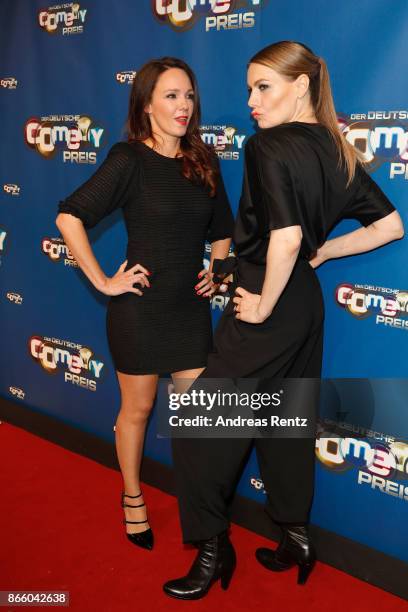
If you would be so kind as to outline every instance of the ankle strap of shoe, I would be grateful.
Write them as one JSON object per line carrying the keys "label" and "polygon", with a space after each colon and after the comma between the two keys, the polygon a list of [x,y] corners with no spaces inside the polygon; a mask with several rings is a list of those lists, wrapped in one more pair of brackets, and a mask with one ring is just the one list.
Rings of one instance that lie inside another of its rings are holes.
{"label": "ankle strap of shoe", "polygon": [[141,491],[138,495],[134,496],[129,495],[124,492],[122,492],[122,497],[128,497],[132,499],[135,499],[140,497],[141,495],[142,497],[142,493]]}

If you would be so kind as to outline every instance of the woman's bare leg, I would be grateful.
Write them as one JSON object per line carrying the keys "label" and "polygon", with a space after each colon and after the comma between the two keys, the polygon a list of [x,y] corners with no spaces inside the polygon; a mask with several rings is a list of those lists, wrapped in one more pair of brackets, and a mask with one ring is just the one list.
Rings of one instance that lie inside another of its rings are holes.
{"label": "woman's bare leg", "polygon": [[194,369],[179,371],[172,373],[173,383],[175,387],[175,393],[182,393],[186,392],[191,385],[198,376],[203,372],[205,368],[203,367]]}
{"label": "woman's bare leg", "polygon": [[[140,468],[147,422],[152,408],[157,390],[158,375],[131,375],[117,372],[121,393],[121,408],[116,421],[116,447],[118,459],[122,474],[125,494],[136,496],[141,492],[140,485]],[[139,508],[124,508],[126,520],[133,521],[141,521],[146,519],[146,506]],[[149,523],[142,523],[138,525],[126,525],[127,533],[134,533],[141,532],[149,528]],[[137,506],[143,503],[143,496],[133,500],[126,497],[126,503]]]}

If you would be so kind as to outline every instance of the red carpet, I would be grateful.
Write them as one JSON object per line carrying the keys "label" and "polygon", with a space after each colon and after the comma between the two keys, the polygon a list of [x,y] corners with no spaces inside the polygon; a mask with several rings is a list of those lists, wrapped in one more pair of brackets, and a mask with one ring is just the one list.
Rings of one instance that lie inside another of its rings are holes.
{"label": "red carpet", "polygon": [[238,557],[238,566],[228,591],[223,593],[218,583],[203,600],[192,602],[173,601],[162,593],[161,584],[168,579],[182,575],[195,555],[195,550],[182,546],[175,498],[145,485],[144,490],[150,521],[155,533],[156,545],[152,552],[139,550],[125,538],[120,505],[121,478],[119,473],[34,436],[4,422],[0,427],[2,514],[0,525],[0,560],[1,565],[0,590],[64,590],[70,592],[70,610],[92,612],[152,611],[189,609],[193,610],[252,611],[265,609],[288,612],[312,611],[327,612],[364,612],[372,609],[381,612],[408,610],[408,604],[403,600],[351,577],[319,562],[306,587],[296,586],[295,569],[278,575],[264,570],[255,560],[254,551],[257,546],[268,544],[267,540],[234,525],[231,533]]}

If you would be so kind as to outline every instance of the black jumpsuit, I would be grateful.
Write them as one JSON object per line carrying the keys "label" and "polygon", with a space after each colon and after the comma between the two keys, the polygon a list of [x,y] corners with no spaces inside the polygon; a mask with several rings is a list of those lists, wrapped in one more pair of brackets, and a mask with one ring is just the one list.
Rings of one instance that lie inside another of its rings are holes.
{"label": "black jumpsuit", "polygon": [[[251,377],[305,378],[318,379],[321,375],[324,308],[319,280],[308,260],[314,251],[324,243],[328,234],[339,221],[345,218],[354,218],[366,226],[396,210],[385,195],[358,163],[352,183],[346,188],[347,178],[345,170],[338,167],[338,155],[329,131],[320,124],[293,122],[261,131],[249,139],[246,146],[243,189],[233,238],[237,253],[234,284],[257,294],[261,293],[264,278],[270,231],[300,224],[303,235],[300,252],[292,273],[271,315],[261,325],[241,321],[234,316],[233,301],[229,301],[215,333],[214,350],[209,356],[206,369],[196,383],[203,379]],[[175,438],[172,442],[183,536],[185,542],[211,538],[228,527],[228,507],[239,473],[252,441],[244,438],[214,439],[189,439]],[[313,496],[314,462],[314,439],[256,438],[255,443],[260,470],[267,494],[267,512],[276,523],[307,523]],[[231,269],[231,259],[227,258],[224,270]]]}
{"label": "black jumpsuit", "polygon": [[211,317],[208,299],[196,294],[197,274],[202,269],[205,243],[232,237],[233,219],[221,175],[219,173],[215,197],[210,197],[208,189],[185,178],[182,173],[182,158],[170,158],[160,154],[141,142],[120,142],[113,145],[103,163],[89,179],[59,205],[59,212],[72,214],[82,220],[86,228],[91,228],[115,209],[122,207],[128,235],[127,270],[138,262],[150,271],[151,287],[143,289],[143,297],[129,292],[110,298],[107,313],[107,337],[116,370],[129,374],[162,374],[205,366],[208,353],[212,345]]}

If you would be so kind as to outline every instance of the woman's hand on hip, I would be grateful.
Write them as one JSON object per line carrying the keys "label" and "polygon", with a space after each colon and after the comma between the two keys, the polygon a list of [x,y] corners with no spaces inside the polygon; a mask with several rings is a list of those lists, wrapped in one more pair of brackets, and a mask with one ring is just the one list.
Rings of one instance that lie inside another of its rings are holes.
{"label": "woman's hand on hip", "polygon": [[115,275],[107,278],[101,292],[107,295],[114,296],[129,292],[134,293],[141,296],[144,293],[139,289],[133,286],[138,283],[141,287],[150,287],[150,283],[147,277],[151,273],[140,264],[136,264],[125,272],[125,270],[127,263],[127,259],[119,268]]}
{"label": "woman's hand on hip", "polygon": [[199,283],[196,284],[195,289],[197,294],[203,297],[211,297],[218,289],[219,285],[213,282],[213,273],[208,270],[204,268],[199,272],[198,277],[201,279]]}
{"label": "woman's hand on hip", "polygon": [[233,299],[235,315],[237,319],[245,322],[257,324],[261,323],[266,319],[259,311],[259,306],[261,298],[261,295],[251,293],[240,287],[235,290],[235,295]]}
{"label": "woman's hand on hip", "polygon": [[324,263],[327,259],[325,256],[324,248],[324,244],[323,246],[316,250],[313,254],[309,260],[309,263],[314,269],[318,267]]}

